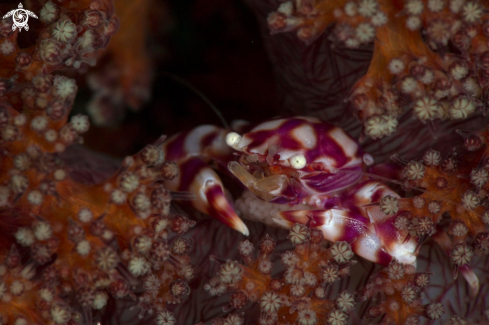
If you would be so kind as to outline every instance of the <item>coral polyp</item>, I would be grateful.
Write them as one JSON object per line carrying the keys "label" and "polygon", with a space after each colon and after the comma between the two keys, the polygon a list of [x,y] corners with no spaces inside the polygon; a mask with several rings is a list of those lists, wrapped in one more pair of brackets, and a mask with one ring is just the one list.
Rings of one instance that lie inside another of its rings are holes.
{"label": "coral polyp", "polygon": [[[191,239],[179,238],[196,223],[183,216],[170,213],[171,194],[160,182],[176,177],[174,163],[161,159],[164,137],[135,155],[126,157],[119,171],[104,181],[95,184],[76,181],[60,156],[70,145],[82,142],[82,134],[88,131],[90,124],[88,117],[81,115],[69,116],[77,90],[76,80],[51,73],[60,68],[78,68],[84,64],[95,64],[94,52],[105,47],[113,34],[117,31],[118,21],[110,1],[71,1],[59,4],[47,1],[41,9],[40,19],[46,26],[39,31],[41,37],[31,48],[21,50],[15,46],[19,31],[2,34],[3,54],[1,74],[2,100],[0,107],[1,145],[0,212],[2,225],[0,299],[0,319],[2,324],[43,324],[92,323],[92,311],[103,309],[111,296],[117,299],[132,297],[140,311],[141,318],[147,314],[164,313],[166,305],[179,303],[191,293],[187,282],[196,275],[198,268],[191,264],[189,254],[193,244]],[[145,285],[146,292],[138,298],[135,294],[135,285],[141,282],[150,283],[153,278],[153,285]],[[1,22],[11,26],[11,18]],[[14,47],[13,51],[7,51],[6,44]]]}
{"label": "coral polyp", "polygon": [[[219,105],[228,117],[250,118],[252,122],[236,121],[225,127],[201,124],[198,105],[189,105],[192,129],[184,129],[167,108],[173,97],[157,74],[155,53],[176,57],[173,40],[163,46],[147,40],[173,23],[156,24],[173,15],[173,3],[115,0],[45,0],[38,2],[26,1],[25,8],[39,16],[23,34],[9,15],[0,21],[0,325],[105,324],[309,325],[384,324],[484,324],[489,321],[487,276],[489,245],[489,129],[487,125],[488,15],[486,2],[458,0],[385,0],[249,2],[269,36],[264,36],[283,101],[280,110],[252,113],[243,94]],[[121,132],[109,140],[111,149],[137,143],[119,162],[83,149],[84,141],[105,143],[101,132]],[[245,52],[233,68],[232,81],[216,88],[230,96],[253,69],[244,68],[250,57]],[[372,54],[364,72],[348,55],[354,53]],[[225,11],[226,31],[234,35],[239,15]],[[199,90],[167,71],[163,78],[171,77],[209,103]],[[336,71],[335,86],[323,94],[327,70]],[[132,110],[130,131],[120,124],[126,104]],[[267,108],[273,91],[265,87],[257,101]],[[161,136],[160,120],[180,132]],[[323,58],[333,52],[343,57],[343,66]],[[298,116],[284,110],[299,98]],[[322,102],[322,95],[342,100],[340,105]],[[218,66],[228,64],[210,54],[206,59]],[[364,128],[356,133],[352,114]],[[88,87],[95,91],[91,101],[85,101]],[[3,14],[18,6],[0,5]],[[227,104],[239,106],[238,113],[226,109]],[[147,115],[144,127],[135,120]],[[175,10],[177,30],[181,11]],[[321,106],[322,113],[310,109]],[[205,3],[206,13],[213,4]],[[215,44],[228,43],[218,38]]]}
{"label": "coral polyp", "polygon": [[[348,314],[354,307],[353,295],[345,291],[340,295],[336,301],[327,299],[328,286],[337,281],[350,275],[350,266],[356,263],[350,260],[353,256],[350,245],[345,242],[339,242],[327,249],[322,247],[323,237],[321,232],[316,229],[312,230],[301,224],[297,224],[292,227],[289,238],[296,248],[292,251],[287,251],[281,256],[281,260],[287,269],[282,277],[271,277],[273,265],[269,260],[275,249],[275,241],[267,235],[260,241],[258,256],[254,257],[252,244],[248,241],[241,242],[239,246],[239,252],[245,264],[240,264],[236,261],[228,261],[221,265],[219,273],[204,287],[212,295],[221,295],[232,290],[231,302],[224,309],[229,310],[234,309],[238,311],[250,302],[259,304],[261,316],[259,322],[265,324],[280,322],[302,324],[315,324],[322,320],[327,320],[327,324],[346,324]],[[231,280],[229,273],[236,274]],[[214,288],[223,287],[218,291]]]}
{"label": "coral polyp", "polygon": [[391,1],[364,0],[360,1],[286,1],[267,18],[272,33],[279,32],[297,31],[298,38],[309,43],[320,36],[330,24],[335,24],[332,36],[334,41],[343,43],[348,48],[358,48],[363,44],[374,43],[373,56],[366,74],[352,87],[350,99],[364,125],[365,134],[375,139],[390,135],[396,130],[398,118],[407,110],[424,123],[437,119],[465,119],[479,109],[485,111],[486,74],[487,38],[487,15],[483,4],[476,1]]}

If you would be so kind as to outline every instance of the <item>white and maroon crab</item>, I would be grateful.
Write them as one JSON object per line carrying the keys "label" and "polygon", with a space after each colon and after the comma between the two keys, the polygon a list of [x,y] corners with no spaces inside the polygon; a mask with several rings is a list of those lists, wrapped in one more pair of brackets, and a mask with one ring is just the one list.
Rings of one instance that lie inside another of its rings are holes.
{"label": "white and maroon crab", "polygon": [[[325,239],[333,242],[346,241],[350,243],[355,253],[373,262],[386,265],[394,258],[403,263],[415,263],[416,240],[412,239],[407,240],[394,226],[394,218],[383,213],[377,203],[385,196],[399,197],[396,193],[384,184],[366,177],[363,172],[366,166],[374,164],[372,157],[362,151],[357,142],[340,128],[311,117],[276,118],[260,124],[243,135],[208,125],[199,127],[189,132],[179,134],[169,139],[163,146],[166,160],[173,160],[178,164],[180,171],[178,177],[166,183],[166,187],[175,191],[189,191],[196,194],[192,204],[196,209],[213,217],[246,235],[250,232],[238,216],[226,197],[224,188],[218,175],[208,164],[211,160],[217,162],[217,166],[224,166],[260,199],[275,204],[288,205],[290,209],[282,211],[263,221],[269,224],[288,228],[297,222],[322,229]],[[298,206],[306,208],[297,211]]]}

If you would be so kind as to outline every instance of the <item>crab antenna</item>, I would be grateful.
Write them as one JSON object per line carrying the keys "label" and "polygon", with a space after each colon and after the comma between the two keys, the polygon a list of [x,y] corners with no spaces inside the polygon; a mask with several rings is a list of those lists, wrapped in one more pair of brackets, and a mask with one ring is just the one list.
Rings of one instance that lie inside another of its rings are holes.
{"label": "crab antenna", "polygon": [[202,99],[214,112],[218,117],[225,128],[229,130],[230,128],[228,124],[221,113],[205,95],[200,91],[188,82],[182,78],[178,76],[168,72],[162,72],[162,75],[166,76],[189,89]]}

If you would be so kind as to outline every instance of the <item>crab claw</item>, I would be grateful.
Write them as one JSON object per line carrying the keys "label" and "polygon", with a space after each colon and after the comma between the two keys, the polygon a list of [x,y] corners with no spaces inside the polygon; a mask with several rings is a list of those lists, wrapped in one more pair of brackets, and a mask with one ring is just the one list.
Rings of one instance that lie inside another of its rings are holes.
{"label": "crab claw", "polygon": [[165,182],[165,187],[173,191],[187,191],[195,194],[195,199],[190,201],[193,207],[199,211],[210,216],[247,236],[249,235],[249,230],[243,222],[238,216],[225,196],[222,183],[218,175],[203,161],[196,157],[188,157],[177,162],[179,170],[179,175],[173,179]]}
{"label": "crab claw", "polygon": [[223,223],[247,236],[249,235],[249,230],[240,218],[239,218],[229,202],[228,202],[222,189],[222,185],[215,180],[207,180],[204,186],[203,190],[207,199],[208,203],[206,208],[207,212],[201,211],[207,214]]}

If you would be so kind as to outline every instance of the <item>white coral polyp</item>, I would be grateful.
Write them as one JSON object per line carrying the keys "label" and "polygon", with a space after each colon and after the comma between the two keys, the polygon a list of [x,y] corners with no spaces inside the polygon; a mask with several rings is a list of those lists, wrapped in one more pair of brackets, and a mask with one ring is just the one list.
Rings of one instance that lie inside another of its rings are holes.
{"label": "white coral polyp", "polygon": [[33,229],[35,237],[39,240],[42,241],[51,238],[52,234],[53,234],[51,225],[48,222],[42,221],[34,225]]}
{"label": "white coral polyp", "polygon": [[479,3],[475,2],[468,2],[463,6],[462,11],[462,17],[464,21],[470,24],[475,23],[481,19],[484,14],[484,9]]}
{"label": "white coral polyp", "polygon": [[106,293],[102,291],[96,293],[94,299],[92,303],[92,307],[97,310],[99,310],[103,308],[107,303],[108,297],[107,293]]}
{"label": "white coral polyp", "polygon": [[90,124],[88,116],[87,116],[79,114],[74,116],[73,116],[70,121],[72,128],[79,134],[87,132],[90,126]]}
{"label": "white coral polyp", "polygon": [[220,272],[220,281],[223,283],[227,284],[231,284],[239,282],[241,279],[242,271],[241,267],[237,261],[232,261],[228,260],[225,264],[222,265]]}
{"label": "white coral polyp", "polygon": [[412,77],[406,77],[401,83],[401,91],[404,93],[409,94],[413,92],[417,87],[417,81]]}
{"label": "white coral polyp", "polygon": [[387,268],[387,272],[388,272],[390,278],[394,280],[399,280],[403,278],[405,273],[405,268],[402,264],[395,262],[391,262]]}
{"label": "white coral polyp", "polygon": [[142,254],[145,254],[150,251],[152,243],[153,243],[152,239],[150,237],[146,236],[142,235],[144,236],[139,236],[135,242],[134,246],[135,246],[136,251]]}
{"label": "white coral polyp", "polygon": [[365,123],[365,133],[373,139],[377,139],[391,134],[395,131],[398,124],[397,120],[394,116],[388,115],[383,115],[379,116],[373,116],[368,119]]}
{"label": "white coral polyp", "polygon": [[358,4],[358,10],[359,14],[365,17],[371,17],[377,13],[379,9],[378,6],[379,8],[378,2],[375,0],[360,0]]}
{"label": "white coral polyp", "polygon": [[15,50],[16,46],[15,46],[14,42],[10,41],[7,39],[5,41],[0,44],[0,51],[4,56],[8,56],[15,52]]}
{"label": "white coral polyp", "polygon": [[150,209],[151,207],[151,203],[147,195],[143,193],[138,193],[133,199],[133,204],[134,208],[138,211],[146,211]]}
{"label": "white coral polyp", "polygon": [[345,263],[351,259],[353,257],[354,253],[352,252],[350,244],[344,241],[338,241],[333,245],[331,249],[331,253],[335,261],[340,264]]}
{"label": "white coral polyp", "polygon": [[74,79],[70,79],[63,76],[56,76],[54,82],[53,81],[54,91],[55,95],[63,99],[75,97],[77,89],[76,82]]}
{"label": "white coral polyp", "polygon": [[297,224],[294,224],[290,231],[290,233],[288,237],[294,245],[299,245],[304,243],[308,241],[310,236],[310,232],[307,226],[301,224],[295,223]]}
{"label": "white coral polyp", "polygon": [[50,1],[46,2],[42,9],[40,11],[40,21],[46,24],[49,24],[55,21],[58,17],[58,10],[57,6]]}
{"label": "white coral polyp", "polygon": [[428,205],[427,207],[429,212],[433,214],[437,214],[441,211],[441,207],[440,203],[439,203],[435,201],[431,201]]}
{"label": "white coral polyp", "polygon": [[258,265],[258,269],[261,273],[265,274],[269,274],[271,272],[273,265],[271,261],[266,260],[262,260]]}
{"label": "white coral polyp", "polygon": [[89,254],[90,252],[90,242],[87,240],[81,240],[81,241],[77,243],[76,248],[77,253],[81,255],[81,256],[85,256]]}
{"label": "white coral polyp", "polygon": [[85,50],[88,49],[92,48],[95,41],[95,37],[93,32],[92,30],[88,30],[83,33],[83,34],[79,39],[79,41],[77,41],[77,44],[79,44],[80,48]]}
{"label": "white coral polyp", "polygon": [[53,174],[53,178],[57,181],[63,181],[66,177],[67,175],[65,170],[60,168],[59,168],[55,170]]}
{"label": "white coral polyp", "polygon": [[282,263],[289,267],[292,266],[296,265],[297,262],[299,262],[299,260],[298,256],[291,251],[286,251],[283,255],[282,253],[281,259]]}
{"label": "white coral polyp", "polygon": [[433,12],[438,12],[443,10],[445,6],[445,0],[428,0],[427,5],[428,9]]}
{"label": "white coral polyp", "polygon": [[61,52],[58,44],[55,40],[51,39],[46,39],[41,41],[39,48],[39,54],[43,61],[50,65],[55,65],[60,63],[62,58],[61,57]]}
{"label": "white coral polyp", "polygon": [[43,197],[42,193],[38,190],[34,190],[28,193],[30,194],[27,195],[27,199],[30,204],[35,205],[41,205],[41,204],[43,201]]}
{"label": "white coral polyp", "polygon": [[292,2],[290,1],[285,2],[281,3],[277,10],[277,11],[282,13],[286,15],[286,16],[290,16],[292,15],[294,10],[294,6]]}
{"label": "white coral polyp", "polygon": [[24,283],[18,280],[14,281],[13,281],[10,286],[10,291],[13,295],[17,296],[22,294],[23,293],[25,288]]}
{"label": "white coral polyp", "polygon": [[297,319],[298,324],[301,325],[313,325],[317,324],[318,319],[316,313],[312,310],[307,308],[299,312]]}
{"label": "white coral polyp", "polygon": [[88,208],[81,208],[78,213],[78,218],[81,222],[86,223],[90,222],[93,218],[93,212]]}
{"label": "white coral polyp", "polygon": [[345,313],[339,310],[333,310],[328,316],[327,320],[328,324],[335,325],[345,325],[347,321],[348,317]]}
{"label": "white coral polyp", "polygon": [[431,70],[426,70],[424,74],[419,80],[424,84],[428,85],[432,83],[434,79],[434,72]]}
{"label": "white coral polyp", "polygon": [[417,297],[417,290],[411,285],[409,285],[404,287],[401,293],[401,296],[404,302],[408,303],[412,303]]}
{"label": "white coral polyp", "polygon": [[156,325],[172,325],[176,324],[176,320],[173,314],[167,310],[159,311],[156,317],[155,320]]}
{"label": "white coral polyp", "polygon": [[470,191],[466,191],[462,196],[462,200],[461,198],[462,203],[467,210],[472,210],[476,208],[476,207],[480,205],[480,198],[474,192]]}
{"label": "white coral polyp", "polygon": [[65,324],[70,320],[71,316],[71,312],[69,308],[70,307],[59,305],[54,305],[53,307],[52,305],[50,312],[52,321],[56,324]]}
{"label": "white coral polyp", "polygon": [[23,316],[17,316],[15,319],[14,325],[28,325],[27,319]]}
{"label": "white coral polyp", "polygon": [[152,294],[156,294],[159,290],[161,285],[161,281],[157,275],[153,274],[150,274],[144,278],[143,281],[143,286],[146,291]]}
{"label": "white coral polyp", "polygon": [[441,160],[441,156],[440,152],[436,151],[432,149],[429,149],[425,154],[423,158],[423,162],[428,166],[436,166],[440,164]]}
{"label": "white coral polyp", "polygon": [[355,38],[350,38],[345,41],[345,44],[348,49],[349,48],[354,49],[359,47],[360,45],[360,41]]}
{"label": "white coral polyp", "polygon": [[444,312],[444,307],[442,303],[431,303],[427,305],[425,309],[426,310],[426,314],[430,320],[431,319],[434,320],[439,319]]}
{"label": "white coral polyp", "polygon": [[353,17],[357,15],[358,13],[358,7],[356,3],[354,2],[349,2],[345,4],[344,9],[346,15],[350,17]]}
{"label": "white coral polyp", "polygon": [[220,296],[227,291],[227,285],[220,282],[220,280],[218,276],[214,277],[209,282],[204,285],[204,290],[208,291],[211,296]]}
{"label": "white coral polyp", "polygon": [[14,117],[14,124],[17,126],[24,126],[27,121],[27,118],[25,114],[20,114]]}
{"label": "white coral polyp", "polygon": [[387,17],[383,12],[379,11],[372,17],[371,22],[375,27],[379,27],[384,25],[388,22],[388,18]]}
{"label": "white coral polyp", "polygon": [[472,96],[474,97],[478,97],[481,96],[482,92],[482,90],[478,82],[475,78],[466,78],[463,82],[463,86],[466,91]]}
{"label": "white coral polyp", "polygon": [[406,167],[406,173],[407,177],[411,180],[418,180],[423,178],[424,176],[425,171],[425,167],[420,163],[416,161],[410,161]]}
{"label": "white coral polyp", "polygon": [[452,101],[448,110],[449,115],[453,119],[464,119],[466,118],[475,111],[476,107],[476,105],[474,101],[469,98],[464,96],[461,96],[456,98]]}
{"label": "white coral polyp", "polygon": [[422,1],[418,0],[408,0],[405,5],[405,9],[409,15],[419,15],[423,12],[424,8],[424,4]]}
{"label": "white coral polyp", "polygon": [[275,292],[267,292],[262,295],[262,296],[260,300],[260,305],[262,312],[264,312],[268,314],[274,314],[278,312],[278,311],[281,307],[282,306],[281,299]]}
{"label": "white coral polyp", "polygon": [[47,127],[48,125],[48,121],[47,117],[43,116],[37,116],[33,118],[30,125],[31,129],[38,132],[44,131]]}
{"label": "white coral polyp", "polygon": [[118,189],[116,189],[112,191],[111,196],[111,200],[114,204],[119,205],[121,205],[126,202],[127,196],[124,192]]}
{"label": "white coral polyp", "polygon": [[462,65],[456,65],[451,69],[450,70],[450,74],[454,79],[459,80],[463,79],[469,73],[469,69],[466,66]]}
{"label": "white coral polyp", "polygon": [[422,22],[419,16],[411,16],[406,19],[406,26],[409,30],[413,31],[417,30],[421,28]]}
{"label": "white coral polyp", "polygon": [[239,253],[244,256],[249,256],[253,253],[254,249],[253,244],[248,240],[245,241],[240,243],[238,247]]}
{"label": "white coral polyp", "polygon": [[29,246],[33,244],[35,240],[35,238],[33,232],[28,228],[23,227],[18,229],[14,236],[19,244],[23,246]]}
{"label": "white coral polyp", "polygon": [[119,257],[115,251],[109,247],[105,247],[98,250],[95,256],[95,262],[98,268],[103,271],[106,272],[113,270],[117,265],[119,262]]}
{"label": "white coral polyp", "polygon": [[302,284],[312,287],[316,286],[317,282],[318,282],[316,276],[312,273],[308,272],[304,272],[304,276],[302,280]]}
{"label": "white coral polyp", "polygon": [[488,171],[484,168],[477,170],[473,170],[470,175],[471,183],[477,186],[477,187],[481,187],[485,185],[488,181],[489,179],[489,175]]}
{"label": "white coral polyp", "polygon": [[50,302],[52,301],[54,297],[54,293],[52,289],[49,287],[44,287],[39,290],[39,295],[41,298],[42,299],[48,302]]}
{"label": "white coral polyp", "polygon": [[387,215],[392,215],[397,213],[398,211],[399,206],[398,199],[395,197],[388,195],[384,197],[383,197],[380,202],[380,208],[383,213]]}
{"label": "white coral polyp", "polygon": [[398,230],[407,230],[410,224],[410,220],[405,216],[401,215],[396,218],[394,225]]}
{"label": "white coral polyp", "polygon": [[375,29],[371,24],[367,23],[360,23],[357,27],[355,31],[355,35],[358,40],[362,43],[367,43],[372,42],[375,36]]}
{"label": "white coral polyp", "polygon": [[400,59],[398,58],[394,58],[389,62],[388,67],[389,71],[393,74],[398,74],[402,72],[404,70],[405,66],[404,62]]}
{"label": "white coral polyp", "polygon": [[76,34],[76,26],[75,24],[71,22],[72,21],[68,19],[66,20],[62,20],[58,21],[52,32],[53,37],[58,41],[65,43],[70,42],[75,38]]}
{"label": "white coral polyp", "polygon": [[244,318],[241,317],[237,314],[231,314],[226,318],[224,323],[222,324],[225,325],[243,325],[244,323]]}
{"label": "white coral polyp", "polygon": [[134,191],[139,185],[139,178],[136,174],[128,173],[129,174],[125,174],[121,177],[120,184],[121,190],[128,193]]}
{"label": "white coral polyp", "polygon": [[137,277],[141,276],[145,274],[149,271],[150,267],[150,265],[148,261],[143,257],[133,257],[129,260],[128,269],[131,274]]}
{"label": "white coral polyp", "polygon": [[353,310],[355,302],[354,297],[353,295],[346,291],[343,291],[336,300],[335,303],[336,307],[340,310],[346,312]]}
{"label": "white coral polyp", "polygon": [[435,118],[440,116],[441,108],[437,100],[429,96],[425,96],[417,100],[413,108],[413,112],[421,121],[431,120]]}
{"label": "white coral polyp", "polygon": [[22,175],[13,175],[10,182],[10,187],[14,193],[21,193],[25,191],[29,184],[29,181],[26,176]]}
{"label": "white coral polyp", "polygon": [[52,143],[56,141],[58,137],[58,133],[53,129],[49,129],[51,130],[47,130],[44,134],[44,138],[49,142]]}

